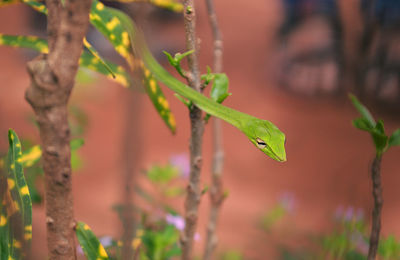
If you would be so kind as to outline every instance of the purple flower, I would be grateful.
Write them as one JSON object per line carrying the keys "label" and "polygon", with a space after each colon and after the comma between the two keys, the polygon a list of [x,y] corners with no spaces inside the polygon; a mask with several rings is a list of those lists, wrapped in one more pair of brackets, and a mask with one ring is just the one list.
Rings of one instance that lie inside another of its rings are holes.
{"label": "purple flower", "polygon": [[184,154],[178,154],[171,156],[170,160],[169,160],[171,165],[175,166],[180,172],[182,177],[186,178],[189,176],[190,170],[190,163],[187,154],[183,153]]}
{"label": "purple flower", "polygon": [[166,216],[166,221],[167,223],[175,226],[175,228],[181,231],[185,228],[185,223],[184,219],[180,216],[176,215],[168,214]]}
{"label": "purple flower", "polygon": [[112,245],[112,241],[113,241],[112,237],[108,236],[104,236],[100,238],[99,241],[103,246],[103,247],[107,247]]}
{"label": "purple flower", "polygon": [[363,255],[367,255],[369,247],[369,246],[368,242],[364,239],[363,235],[359,232],[356,232],[351,234],[350,239],[354,244],[357,250],[358,251],[362,253]]}
{"label": "purple flower", "polygon": [[295,204],[295,199],[293,193],[289,192],[285,192],[280,195],[279,202],[286,211],[290,213],[293,212]]}
{"label": "purple flower", "polygon": [[344,214],[344,220],[347,221],[351,221],[353,219],[354,213],[354,208],[352,207],[348,207]]}
{"label": "purple flower", "polygon": [[196,241],[200,241],[201,239],[201,238],[200,234],[196,232],[194,236],[194,240]]}

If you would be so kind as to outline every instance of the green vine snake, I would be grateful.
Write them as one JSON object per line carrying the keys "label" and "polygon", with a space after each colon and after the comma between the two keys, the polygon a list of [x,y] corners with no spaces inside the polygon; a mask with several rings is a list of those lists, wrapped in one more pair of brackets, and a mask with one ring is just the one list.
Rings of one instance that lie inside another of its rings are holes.
{"label": "green vine snake", "polygon": [[113,9],[112,12],[120,21],[130,36],[133,50],[140,56],[147,69],[154,75],[156,79],[160,81],[173,91],[193,102],[198,107],[205,112],[221,119],[234,126],[244,133],[256,147],[273,159],[281,162],[286,161],[285,142],[285,135],[272,123],[266,120],[262,120],[247,114],[238,111],[215,102],[189,87],[174,77],[159,64],[152,55],[144,41],[144,37],[136,27],[134,23],[130,17],[118,10]]}

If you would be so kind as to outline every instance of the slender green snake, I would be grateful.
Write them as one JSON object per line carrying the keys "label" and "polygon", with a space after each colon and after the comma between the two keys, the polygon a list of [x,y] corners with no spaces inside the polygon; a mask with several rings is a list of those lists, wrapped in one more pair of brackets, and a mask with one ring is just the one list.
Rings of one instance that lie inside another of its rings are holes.
{"label": "slender green snake", "polygon": [[111,11],[120,21],[130,36],[133,50],[140,56],[147,69],[154,75],[156,79],[160,81],[173,91],[193,102],[198,107],[205,112],[221,119],[234,126],[244,133],[256,147],[273,159],[281,162],[286,161],[285,142],[285,135],[272,123],[266,120],[262,120],[220,104],[206,97],[183,83],[174,77],[159,64],[152,55],[144,41],[144,37],[138,29],[130,17],[118,10],[114,9]]}

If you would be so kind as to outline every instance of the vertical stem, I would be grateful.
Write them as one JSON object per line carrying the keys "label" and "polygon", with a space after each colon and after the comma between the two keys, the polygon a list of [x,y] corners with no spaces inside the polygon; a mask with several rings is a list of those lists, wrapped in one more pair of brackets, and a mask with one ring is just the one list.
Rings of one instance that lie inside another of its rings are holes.
{"label": "vertical stem", "polygon": [[[191,259],[194,237],[197,225],[198,213],[198,208],[201,196],[200,187],[200,177],[202,162],[202,138],[204,130],[204,125],[202,117],[202,112],[198,107],[192,106],[189,112],[191,127],[190,152],[190,170],[189,183],[187,189],[187,196],[185,202],[185,228],[181,237],[182,251],[182,259],[187,260]],[[193,0],[184,0],[184,23],[186,39],[186,46],[188,50],[194,50],[195,52],[188,56],[188,60],[189,72],[188,79],[190,87],[200,92],[201,92],[201,88],[200,81],[197,58],[197,46],[195,28],[195,10]]]}
{"label": "vertical stem", "polygon": [[[216,233],[216,229],[220,208],[224,199],[222,178],[224,159],[224,153],[222,145],[222,136],[221,123],[220,119],[213,117],[213,152],[212,175],[212,181],[210,191],[210,197],[211,205],[209,219],[207,227],[207,235],[203,258],[205,260],[211,260],[212,254],[216,247],[218,239]],[[219,28],[213,0],[206,0],[207,9],[209,17],[209,20],[213,35],[213,67],[215,73],[221,73],[223,65],[222,61],[223,53],[223,46],[222,37]]]}
{"label": "vertical stem", "polygon": [[50,259],[76,259],[74,232],[75,221],[73,215],[72,184],[71,176],[70,131],[68,123],[68,114],[67,103],[74,84],[74,80],[78,67],[78,63],[82,50],[82,42],[88,26],[91,1],[87,0],[76,1],[66,0],[63,8],[60,7],[59,1],[47,0],[46,4],[48,9],[48,34],[50,51],[48,55],[42,55],[28,63],[28,71],[31,77],[31,86],[26,90],[25,97],[34,110],[39,127],[43,156],[43,167],[45,175],[45,195],[48,254]]}
{"label": "vertical stem", "polygon": [[372,225],[370,238],[368,256],[368,260],[375,260],[378,248],[380,231],[381,227],[381,210],[383,205],[383,201],[380,170],[381,160],[381,155],[376,155],[371,168],[372,178],[372,182],[373,192],[372,192],[374,199],[374,208],[372,214]]}

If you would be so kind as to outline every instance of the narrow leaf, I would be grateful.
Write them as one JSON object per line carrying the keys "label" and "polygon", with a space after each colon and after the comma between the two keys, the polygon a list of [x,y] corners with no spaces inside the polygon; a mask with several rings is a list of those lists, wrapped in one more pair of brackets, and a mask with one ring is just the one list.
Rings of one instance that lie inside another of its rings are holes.
{"label": "narrow leaf", "polygon": [[392,134],[389,140],[388,145],[389,147],[394,146],[399,146],[400,144],[400,128],[396,130],[392,133]]}
{"label": "narrow leaf", "polygon": [[367,121],[370,127],[375,127],[376,123],[368,109],[358,101],[358,100],[354,95],[350,94],[349,93],[349,98],[350,98],[355,108],[358,110],[362,117],[364,117]]}
{"label": "narrow leaf", "polygon": [[12,4],[18,3],[21,1],[19,0],[0,0],[0,7],[3,7],[7,5]]}
{"label": "narrow leaf", "polygon": [[88,225],[82,222],[78,222],[76,228],[76,233],[79,243],[83,250],[86,257],[90,260],[109,259],[109,258],[104,248],[101,244],[97,237],[95,235],[91,230]]}
{"label": "narrow leaf", "polygon": [[103,4],[97,0],[93,0],[90,15],[90,21],[110,42],[114,47],[114,48],[127,62],[132,70],[134,66],[133,59],[134,59],[132,50],[131,49],[131,44],[128,32],[124,28],[118,18],[114,16],[110,9]]}
{"label": "narrow leaf", "polygon": [[183,10],[183,6],[181,3],[171,0],[115,0],[113,1],[126,3],[135,2],[146,2],[154,5],[158,7],[162,8],[179,13],[181,13]]}
{"label": "narrow leaf", "polygon": [[175,133],[176,129],[176,123],[174,115],[171,113],[170,109],[169,104],[163,93],[156,80],[150,71],[143,67],[143,81],[145,89],[147,94],[157,111],[172,133]]}
{"label": "narrow leaf", "polygon": [[15,132],[10,129],[8,134],[9,144],[9,149],[7,157],[7,172],[5,176],[6,181],[1,185],[5,185],[6,189],[1,193],[4,197],[1,203],[2,204],[0,212],[0,245],[1,257],[8,255],[7,259],[21,259],[25,254],[24,250],[29,246],[32,235],[32,205],[28,187],[24,175],[23,166],[20,160],[22,153],[21,144]]}
{"label": "narrow leaf", "polygon": [[34,36],[23,36],[5,35],[0,33],[0,45],[5,45],[15,47],[25,48],[29,48],[37,51],[43,53],[48,53],[48,48],[47,41],[38,37]]}
{"label": "narrow leaf", "polygon": [[103,66],[107,69],[113,78],[115,78],[116,77],[113,71],[107,64],[99,54],[92,46],[87,40],[85,37],[83,40],[84,45],[93,56],[98,59]]}
{"label": "narrow leaf", "polygon": [[[111,80],[113,80],[125,87],[131,86],[131,80],[129,75],[123,67],[119,66],[107,61],[103,61],[95,56],[86,51],[84,51],[81,56],[80,61],[80,66],[85,67],[89,69],[102,74],[106,76]],[[6,45],[16,47],[28,48],[44,53],[48,53],[48,48],[47,41],[38,37],[34,36],[22,36],[6,35],[0,34],[0,45]],[[108,71],[112,70],[115,77]],[[105,62],[106,66],[103,65]]]}
{"label": "narrow leaf", "polygon": [[[23,152],[19,159],[19,161],[25,169],[32,166],[37,162],[39,161],[42,155],[42,151],[40,145],[36,145],[32,147]],[[79,149],[84,143],[84,139],[75,139],[70,142],[72,152],[73,151]],[[4,159],[0,159],[0,169],[4,163]]]}

